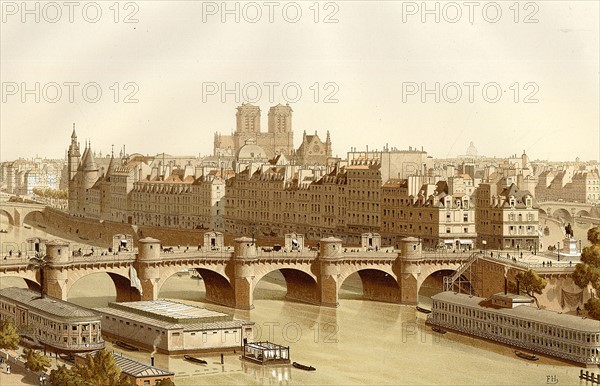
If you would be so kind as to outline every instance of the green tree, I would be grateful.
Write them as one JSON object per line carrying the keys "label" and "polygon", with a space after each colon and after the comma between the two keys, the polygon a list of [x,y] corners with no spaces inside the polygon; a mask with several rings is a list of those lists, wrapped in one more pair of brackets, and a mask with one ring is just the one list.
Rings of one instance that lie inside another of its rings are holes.
{"label": "green tree", "polygon": [[35,372],[45,371],[51,364],[50,358],[47,357],[35,350],[27,348],[24,352],[26,361],[25,363],[25,367]]}
{"label": "green tree", "polygon": [[57,369],[53,369],[50,373],[49,377],[49,381],[51,385],[73,386],[77,386],[73,372],[64,365],[58,365]]}
{"label": "green tree", "polygon": [[[583,249],[581,257],[581,263],[577,263],[575,270],[572,275],[573,280],[576,285],[583,289],[590,285],[597,293],[600,288],[600,227],[595,227],[588,230],[587,238],[593,244]],[[600,302],[590,299],[585,305],[585,309],[588,310],[590,316],[600,320]]]}
{"label": "green tree", "polygon": [[175,386],[175,384],[172,380],[171,378],[165,378],[158,380],[155,385],[158,386]]}
{"label": "green tree", "polygon": [[20,341],[20,337],[18,333],[15,324],[10,320],[6,319],[4,320],[0,320],[0,349],[9,349],[13,350],[17,348]]}
{"label": "green tree", "polygon": [[74,379],[77,384],[84,384],[87,386],[123,386],[131,384],[128,379],[121,379],[121,371],[110,352],[103,349],[98,351],[94,354],[87,355],[84,363],[78,363],[73,369]]}
{"label": "green tree", "polygon": [[593,318],[596,319],[600,319],[600,299],[596,298],[593,298],[588,300],[584,306],[584,308],[588,311],[588,315]]}
{"label": "green tree", "polygon": [[[525,272],[521,272],[517,273],[515,277],[519,282],[520,292],[526,294],[535,300],[537,306],[539,309],[539,301],[535,294],[541,295],[543,291],[547,284],[546,280],[540,277],[535,271],[531,269]],[[517,286],[513,284],[515,287]]]}

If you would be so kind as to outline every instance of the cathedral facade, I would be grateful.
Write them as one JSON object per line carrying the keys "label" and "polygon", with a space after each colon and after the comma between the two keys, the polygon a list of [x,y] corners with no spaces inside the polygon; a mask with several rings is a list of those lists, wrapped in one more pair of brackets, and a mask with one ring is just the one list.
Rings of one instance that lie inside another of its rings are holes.
{"label": "cathedral facade", "polygon": [[294,152],[292,122],[292,108],[288,105],[283,105],[279,104],[270,108],[268,115],[268,132],[261,132],[261,112],[260,108],[249,103],[244,103],[237,108],[236,119],[236,131],[231,135],[222,135],[219,133],[215,133],[214,142],[214,156],[231,156],[236,157],[241,147],[245,145],[248,140],[252,140],[265,151],[268,158],[272,158],[278,154],[282,154],[286,156],[291,156]]}

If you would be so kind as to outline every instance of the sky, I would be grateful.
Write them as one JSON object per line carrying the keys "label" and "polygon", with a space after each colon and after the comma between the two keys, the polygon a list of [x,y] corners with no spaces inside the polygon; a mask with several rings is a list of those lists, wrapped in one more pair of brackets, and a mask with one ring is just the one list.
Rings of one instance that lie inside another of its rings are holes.
{"label": "sky", "polygon": [[303,132],[331,133],[334,155],[343,156],[351,147],[371,149],[421,147],[437,159],[462,155],[472,140],[481,155],[505,157],[526,151],[531,159],[566,160],[598,160],[600,156],[600,125],[599,2],[593,1],[480,2],[344,1],[270,1],[244,2],[154,1],[102,1],[64,2],[0,1],[0,78],[2,94],[0,113],[0,161],[37,156],[56,158],[65,156],[74,122],[81,146],[89,139],[94,150],[106,154],[125,145],[128,153],[190,155],[212,155],[213,133],[230,134],[235,128],[235,107],[246,101],[261,107],[263,132],[267,130],[267,113],[270,106],[289,103],[292,108],[295,146],[299,147]]}

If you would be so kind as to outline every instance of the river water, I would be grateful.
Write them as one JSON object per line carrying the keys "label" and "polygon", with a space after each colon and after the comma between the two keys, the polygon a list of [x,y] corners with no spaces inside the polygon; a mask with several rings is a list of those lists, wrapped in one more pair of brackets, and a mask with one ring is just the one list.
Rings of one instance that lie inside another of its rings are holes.
{"label": "river water", "polygon": [[[209,385],[246,384],[250,385],[367,384],[519,385],[523,384],[534,385],[556,383],[564,385],[579,384],[579,367],[541,356],[536,363],[517,358],[510,347],[449,332],[444,335],[435,334],[425,324],[425,316],[412,307],[361,300],[360,282],[355,276],[346,282],[340,293],[340,307],[336,309],[324,308],[285,300],[285,283],[280,273],[276,272],[261,280],[255,291],[254,309],[250,311],[236,311],[223,307],[202,303],[204,292],[203,282],[184,275],[179,278],[176,274],[166,282],[160,293],[161,297],[233,314],[238,318],[250,319],[256,323],[255,340],[268,340],[290,347],[291,360],[317,367],[317,372],[307,372],[287,366],[279,367],[263,367],[241,362],[236,355],[227,355],[222,366],[217,355],[197,355],[208,360],[209,365],[196,365],[183,360],[182,356],[156,355],[155,365],[175,372],[177,385]],[[103,306],[115,299],[115,289],[107,274],[94,274],[77,282],[69,295],[69,300],[81,305],[91,307]],[[10,229],[9,234],[0,234],[0,242],[23,242],[31,236],[55,238],[40,230],[8,227],[3,216],[0,228]],[[26,286],[21,278],[0,277],[0,287]],[[150,354],[146,352],[125,352],[117,347],[124,355],[148,362]],[[427,304],[429,299],[422,297],[422,302]],[[106,347],[113,349],[109,342]]]}

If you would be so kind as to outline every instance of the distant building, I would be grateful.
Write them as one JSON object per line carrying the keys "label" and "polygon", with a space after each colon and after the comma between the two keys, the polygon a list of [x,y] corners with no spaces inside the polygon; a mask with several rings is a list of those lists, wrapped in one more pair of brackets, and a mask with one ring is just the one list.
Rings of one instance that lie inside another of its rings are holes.
{"label": "distant building", "polygon": [[572,176],[565,170],[559,171],[545,171],[540,174],[536,188],[535,186],[536,198],[540,201],[556,201],[560,200],[570,202],[589,203],[594,204],[600,202],[600,178],[597,170],[591,171],[582,170],[574,172]]}
{"label": "distant building", "polygon": [[476,191],[476,219],[477,241],[479,248],[498,249],[539,250],[539,207],[530,192],[519,190],[516,185],[512,184],[498,193],[498,185],[483,182]]}
{"label": "distant building", "polygon": [[245,320],[237,320],[231,315],[166,300],[115,303],[109,303],[108,307],[94,309],[102,315],[102,327],[105,335],[149,349],[155,348],[160,352],[169,354],[193,351],[209,351],[214,350],[237,349],[243,346],[245,340],[250,342],[253,338],[253,322]]}
{"label": "distant building", "polygon": [[279,104],[270,108],[268,115],[268,132],[261,132],[261,113],[260,108],[249,103],[244,103],[237,108],[236,119],[236,131],[231,135],[222,135],[219,133],[215,133],[214,140],[214,155],[229,156],[237,155],[241,147],[250,139],[254,140],[257,145],[265,150],[267,158],[272,158],[277,154],[282,154],[290,157],[294,152],[292,122],[292,108],[288,105],[284,106]]}
{"label": "distant building", "polygon": [[82,352],[100,349],[104,347],[104,341],[101,334],[100,315],[93,311],[65,301],[46,296],[42,299],[39,292],[15,287],[0,289],[0,319],[4,320],[9,319],[15,323],[20,334],[34,342],[38,342],[59,352]]}
{"label": "distant building", "polygon": [[382,188],[382,236],[392,245],[398,245],[401,239],[407,237],[418,237],[427,249],[471,250],[476,239],[475,220],[475,206],[471,198],[472,190],[471,181],[469,175],[463,178],[452,177],[452,189],[446,181],[439,181],[435,184],[424,184],[416,196],[409,194],[409,179],[389,179]]}

